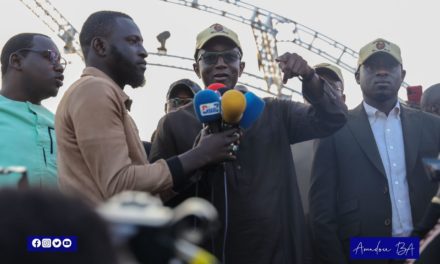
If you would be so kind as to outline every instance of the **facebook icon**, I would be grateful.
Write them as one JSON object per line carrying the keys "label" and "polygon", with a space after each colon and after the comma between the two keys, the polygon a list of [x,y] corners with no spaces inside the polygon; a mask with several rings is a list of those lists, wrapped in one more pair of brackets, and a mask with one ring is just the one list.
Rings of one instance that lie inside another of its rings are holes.
{"label": "facebook icon", "polygon": [[32,246],[35,248],[39,248],[41,245],[41,240],[37,238],[36,238],[32,240]]}

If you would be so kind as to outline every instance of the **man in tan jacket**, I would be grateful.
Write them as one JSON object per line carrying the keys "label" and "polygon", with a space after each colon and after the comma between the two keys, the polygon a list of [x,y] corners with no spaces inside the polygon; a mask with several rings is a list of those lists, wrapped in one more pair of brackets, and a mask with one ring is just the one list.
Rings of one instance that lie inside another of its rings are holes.
{"label": "man in tan jacket", "polygon": [[236,130],[210,135],[204,135],[197,147],[181,155],[149,164],[134,122],[128,113],[132,102],[123,90],[127,84],[135,88],[145,84],[144,74],[146,67],[145,59],[148,55],[143,46],[142,35],[131,17],[122,13],[110,11],[101,11],[93,14],[86,20],[80,34],[80,42],[85,58],[86,66],[80,79],[67,90],[57,110],[56,117],[56,132],[58,143],[59,185],[64,192],[80,196],[93,205],[97,205],[112,196],[124,190],[143,190],[154,194],[173,189],[177,191],[182,188],[191,172],[205,165],[235,158],[229,146],[239,138]]}

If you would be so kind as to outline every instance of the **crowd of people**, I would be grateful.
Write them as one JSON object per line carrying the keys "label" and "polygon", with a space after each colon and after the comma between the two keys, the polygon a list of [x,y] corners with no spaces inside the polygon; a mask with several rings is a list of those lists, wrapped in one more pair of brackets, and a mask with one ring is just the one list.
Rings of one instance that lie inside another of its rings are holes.
{"label": "crowd of people", "polygon": [[[165,112],[149,142],[141,141],[136,124],[129,113],[132,102],[124,90],[127,85],[136,88],[144,85],[148,52],[144,49],[141,31],[129,15],[114,11],[101,11],[91,14],[83,24],[80,34],[80,42],[85,61],[83,73],[65,92],[54,115],[41,104],[44,99],[56,96],[63,83],[66,62],[50,37],[36,33],[21,33],[10,38],[1,51],[2,86],[0,92],[0,167],[26,166],[29,185],[38,191],[19,193],[9,190],[0,192],[0,209],[3,213],[1,248],[10,248],[3,256],[15,263],[33,262],[34,255],[45,263],[116,263],[104,223],[92,211],[116,195],[126,190],[147,192],[161,197],[165,205],[173,208],[189,197],[201,197],[213,204],[219,215],[220,229],[205,240],[203,247],[224,263],[286,263],[320,263],[327,264],[369,263],[350,259],[350,237],[394,237],[419,236],[424,244],[419,263],[440,263],[440,232],[440,192],[438,184],[429,180],[422,158],[436,158],[440,151],[440,84],[434,85],[424,92],[419,109],[411,108],[396,96],[406,75],[399,46],[379,37],[360,49],[355,78],[362,92],[363,102],[350,111],[345,105],[344,78],[338,66],[326,63],[312,66],[297,53],[286,53],[276,58],[285,82],[295,77],[301,80],[304,103],[273,98],[263,98],[265,107],[261,115],[248,129],[236,127],[213,133],[198,120],[192,100],[201,89],[191,78],[177,80],[170,85],[165,101]],[[206,87],[214,83],[222,83],[226,90],[236,89],[245,95],[249,89],[236,85],[246,65],[242,58],[246,47],[234,31],[221,24],[214,24],[201,31],[195,38],[193,71]],[[79,250],[78,259],[65,255],[70,262],[52,256],[27,253],[22,240],[25,235],[65,233],[91,238],[78,240],[87,252]],[[14,188],[22,175],[9,174],[0,176],[0,186]],[[382,259],[370,263],[396,263],[400,260]],[[10,241],[14,241],[18,247],[11,248]]]}

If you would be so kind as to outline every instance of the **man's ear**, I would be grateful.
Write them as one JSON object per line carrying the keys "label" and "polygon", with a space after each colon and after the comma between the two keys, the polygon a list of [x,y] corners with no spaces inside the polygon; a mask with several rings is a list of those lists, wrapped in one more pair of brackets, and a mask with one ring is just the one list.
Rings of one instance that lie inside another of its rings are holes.
{"label": "man's ear", "polygon": [[242,74],[244,70],[245,66],[245,62],[242,62],[241,60],[240,64],[239,68],[240,67],[239,76],[239,78]]}
{"label": "man's ear", "polygon": [[16,53],[12,53],[9,58],[9,63],[8,68],[10,67],[15,69],[19,71],[23,70],[22,69],[22,63],[23,57],[20,55]]}
{"label": "man's ear", "polygon": [[355,73],[355,77],[357,84],[361,85],[360,84],[360,76],[359,71],[360,73],[360,68],[358,68],[358,69]]}
{"label": "man's ear", "polygon": [[97,55],[103,57],[106,55],[109,48],[108,42],[104,39],[101,37],[96,37],[92,39],[91,43],[91,47]]}
{"label": "man's ear", "polygon": [[402,83],[404,81],[406,74],[406,70],[402,69],[401,73],[402,79]]}
{"label": "man's ear", "polygon": [[200,69],[198,63],[196,62],[197,63],[193,63],[193,69],[196,74],[200,80],[201,78]]}

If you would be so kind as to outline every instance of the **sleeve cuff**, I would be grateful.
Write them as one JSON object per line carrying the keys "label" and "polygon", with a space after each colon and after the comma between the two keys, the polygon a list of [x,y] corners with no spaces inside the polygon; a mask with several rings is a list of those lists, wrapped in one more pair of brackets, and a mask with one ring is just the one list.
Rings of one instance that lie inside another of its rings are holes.
{"label": "sleeve cuff", "polygon": [[172,157],[166,160],[166,161],[170,171],[172,177],[173,183],[173,187],[172,189],[176,192],[178,192],[185,186],[186,180],[181,162],[178,157]]}

